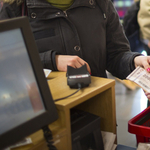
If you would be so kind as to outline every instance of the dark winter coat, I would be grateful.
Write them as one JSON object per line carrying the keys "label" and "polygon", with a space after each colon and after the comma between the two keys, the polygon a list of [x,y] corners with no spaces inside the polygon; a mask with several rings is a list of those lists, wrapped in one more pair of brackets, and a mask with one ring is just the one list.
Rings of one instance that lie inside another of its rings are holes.
{"label": "dark winter coat", "polygon": [[[55,54],[66,55],[76,55],[80,57],[87,62],[90,66],[92,75],[97,76],[106,77],[106,69],[113,74],[113,75],[123,79],[134,69],[134,65],[133,60],[135,56],[140,54],[130,52],[130,47],[128,42],[124,34],[122,26],[120,23],[118,15],[111,1],[110,0],[75,0],[71,7],[67,10],[63,11],[55,7],[50,4],[45,0],[28,0],[26,1],[28,16],[30,21],[31,27],[35,37],[42,63],[44,68],[48,68],[53,70],[57,70],[55,62]],[[22,5],[18,6],[14,3],[10,5],[6,4],[5,3],[0,14],[0,19],[4,19],[9,18],[20,16],[22,15]],[[99,1],[100,7],[96,2]]]}

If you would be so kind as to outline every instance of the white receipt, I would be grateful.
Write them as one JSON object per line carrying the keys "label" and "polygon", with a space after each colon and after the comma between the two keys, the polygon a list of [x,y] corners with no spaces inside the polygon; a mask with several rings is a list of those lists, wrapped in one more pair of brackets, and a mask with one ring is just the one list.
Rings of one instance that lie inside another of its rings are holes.
{"label": "white receipt", "polygon": [[149,73],[143,68],[139,66],[140,67],[137,67],[128,77],[127,75],[127,79],[128,79],[134,82],[140,86],[141,88],[150,93],[150,73]]}
{"label": "white receipt", "polygon": [[[32,139],[30,138],[25,138],[25,139],[9,147],[3,150],[11,150],[13,148],[24,146],[32,143]],[[20,149],[21,149],[21,148],[20,147]]]}
{"label": "white receipt", "polygon": [[51,70],[47,69],[43,69],[45,76],[48,77],[48,76],[51,72]]}

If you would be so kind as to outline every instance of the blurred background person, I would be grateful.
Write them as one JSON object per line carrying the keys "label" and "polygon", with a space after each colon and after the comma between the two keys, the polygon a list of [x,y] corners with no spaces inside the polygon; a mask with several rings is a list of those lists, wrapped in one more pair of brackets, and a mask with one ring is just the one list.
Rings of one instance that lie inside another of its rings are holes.
{"label": "blurred background person", "polygon": [[140,1],[138,0],[134,0],[134,1],[127,11],[123,19],[123,25],[125,33],[129,41],[131,49],[131,51],[135,52],[139,52],[142,53],[144,49],[143,44],[140,39],[139,32],[140,27],[139,26],[138,20],[137,18],[140,7]]}
{"label": "blurred background person", "polygon": [[0,2],[0,12],[2,7],[3,6],[3,2]]}
{"label": "blurred background person", "polygon": [[138,13],[137,20],[138,18],[139,27],[140,35],[140,39],[144,46],[144,48],[147,53],[147,55],[150,55],[150,0],[140,0],[140,7]]}
{"label": "blurred background person", "polygon": [[[147,55],[150,55],[150,1],[148,0],[140,0],[140,6],[137,18],[138,20],[139,25],[139,29],[140,39],[144,46],[144,48],[147,53]],[[150,101],[148,101],[148,106],[150,106]]]}

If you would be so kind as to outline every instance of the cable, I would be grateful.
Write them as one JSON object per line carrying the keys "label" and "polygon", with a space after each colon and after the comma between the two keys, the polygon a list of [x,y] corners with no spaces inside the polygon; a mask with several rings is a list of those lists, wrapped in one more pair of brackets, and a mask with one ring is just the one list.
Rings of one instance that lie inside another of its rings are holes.
{"label": "cable", "polygon": [[82,87],[80,83],[78,83],[78,90],[71,94],[65,97],[59,98],[54,100],[55,102],[61,100],[65,99],[77,93]]}
{"label": "cable", "polygon": [[49,150],[57,150],[55,146],[52,144],[54,143],[53,140],[52,133],[48,126],[46,126],[41,129],[43,129],[43,133],[46,141],[47,141],[48,145],[47,145],[49,148]]}

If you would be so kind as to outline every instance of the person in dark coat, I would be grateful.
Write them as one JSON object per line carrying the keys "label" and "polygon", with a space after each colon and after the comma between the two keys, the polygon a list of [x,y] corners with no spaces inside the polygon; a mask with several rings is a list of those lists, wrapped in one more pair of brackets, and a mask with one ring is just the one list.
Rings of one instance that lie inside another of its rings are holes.
{"label": "person in dark coat", "polygon": [[121,79],[125,79],[137,66],[141,66],[150,72],[150,56],[143,56],[139,53],[130,51],[129,43],[125,35],[117,13],[111,0],[27,0],[20,1],[22,0],[3,0],[4,4],[2,9],[0,13],[0,19],[7,19],[21,16],[25,15],[28,16],[30,23],[35,39],[39,52],[40,58],[44,68],[50,69],[56,71],[67,71],[67,65],[77,68],[81,67],[82,65],[86,64],[88,70],[92,76],[107,77],[106,70],[110,72],[113,75]]}

